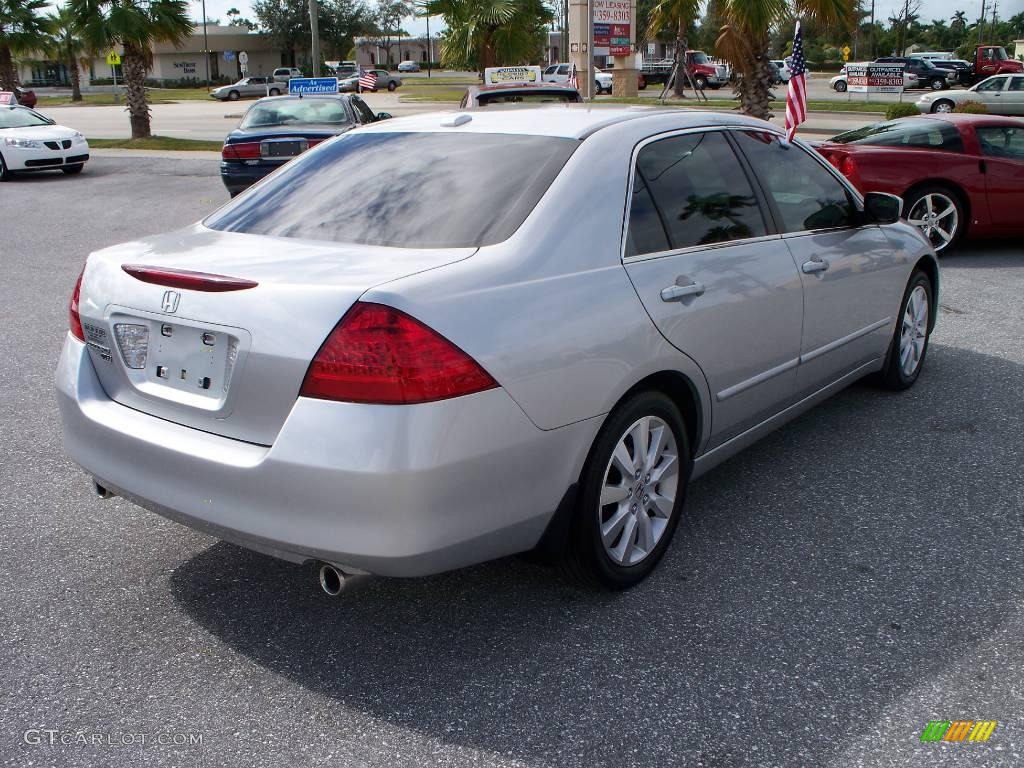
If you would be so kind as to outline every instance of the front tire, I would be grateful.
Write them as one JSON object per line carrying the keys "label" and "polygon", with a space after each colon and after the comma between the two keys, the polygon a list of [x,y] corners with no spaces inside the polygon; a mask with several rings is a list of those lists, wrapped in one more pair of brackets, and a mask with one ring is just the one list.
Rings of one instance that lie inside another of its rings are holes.
{"label": "front tire", "polygon": [[842,93],[846,92],[848,87],[846,81],[839,80],[835,83],[833,87],[836,92]]}
{"label": "front tire", "polygon": [[231,90],[228,95],[228,99],[231,101],[237,101],[240,97],[240,93],[235,90]]}
{"label": "front tire", "polygon": [[10,181],[12,175],[8,169],[2,155],[0,155],[0,182]]}
{"label": "front tire", "polygon": [[955,105],[950,99],[940,99],[933,103],[930,111],[933,113],[949,113],[953,112]]}
{"label": "front tire", "polygon": [[694,79],[695,84],[697,88],[702,91],[706,89],[708,84],[706,77],[702,75],[697,75]]}
{"label": "front tire", "polygon": [[959,196],[946,187],[935,185],[920,188],[905,198],[906,221],[919,228],[937,253],[941,254],[952,248],[962,235],[966,221],[963,205],[960,201]]}
{"label": "front tire", "polygon": [[565,565],[570,574],[586,583],[614,590],[622,590],[634,586],[648,576],[662,558],[670,543],[681,516],[690,469],[690,450],[684,421],[676,405],[661,392],[647,391],[634,395],[613,410],[595,439],[581,479],[579,501],[574,515]]}
{"label": "front tire", "polygon": [[908,389],[916,382],[924,365],[931,329],[931,322],[934,311],[933,289],[928,275],[919,270],[912,274],[901,305],[896,326],[887,357],[886,367],[879,373],[878,383],[885,388],[896,391]]}
{"label": "front tire", "polygon": [[946,86],[946,81],[941,78],[935,78],[930,81],[930,85],[931,89],[936,91],[944,89]]}

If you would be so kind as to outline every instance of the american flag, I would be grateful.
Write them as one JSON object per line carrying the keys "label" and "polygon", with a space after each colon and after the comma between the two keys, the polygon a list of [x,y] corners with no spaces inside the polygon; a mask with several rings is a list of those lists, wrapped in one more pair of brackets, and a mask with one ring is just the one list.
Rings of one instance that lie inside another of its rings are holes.
{"label": "american flag", "polygon": [[571,66],[570,72],[568,77],[567,84],[574,88],[578,88],[578,84],[577,69],[574,62]]}
{"label": "american flag", "polygon": [[792,73],[788,86],[786,109],[785,126],[789,140],[793,139],[798,125],[806,120],[807,106],[806,77],[806,62],[803,49],[800,22],[796,22],[790,69]]}
{"label": "american flag", "polygon": [[376,73],[371,70],[362,70],[358,80],[358,85],[360,92],[365,89],[368,90],[375,90],[377,77]]}

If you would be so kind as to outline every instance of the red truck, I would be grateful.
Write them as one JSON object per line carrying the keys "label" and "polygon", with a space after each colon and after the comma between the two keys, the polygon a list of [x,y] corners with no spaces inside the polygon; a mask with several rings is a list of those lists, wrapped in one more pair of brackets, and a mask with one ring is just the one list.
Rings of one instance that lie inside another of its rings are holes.
{"label": "red truck", "polygon": [[975,52],[974,69],[974,81],[979,81],[996,74],[1024,72],[1024,63],[1010,58],[1003,46],[991,45],[978,45]]}
{"label": "red truck", "polygon": [[[687,50],[685,54],[685,65],[697,87],[702,90],[709,88],[716,90],[729,83],[729,74],[728,69],[725,65],[713,63],[705,52],[696,50]],[[667,59],[662,61],[649,63],[645,62],[642,69],[644,84],[639,88],[644,89],[647,84],[660,83],[666,83],[671,75],[674,64],[673,60]]]}

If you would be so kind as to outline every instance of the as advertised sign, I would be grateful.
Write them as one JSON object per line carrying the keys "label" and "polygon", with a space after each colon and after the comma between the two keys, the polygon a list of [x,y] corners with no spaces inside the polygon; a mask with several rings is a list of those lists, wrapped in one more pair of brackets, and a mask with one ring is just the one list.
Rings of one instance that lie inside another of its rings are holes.
{"label": "as advertised sign", "polygon": [[848,92],[863,93],[899,93],[903,91],[904,85],[904,67],[900,64],[873,64],[863,65],[847,65],[847,86]]}
{"label": "as advertised sign", "polygon": [[338,93],[338,78],[334,77],[321,77],[319,78],[291,78],[288,82],[289,94],[331,94]]}
{"label": "as advertised sign", "polygon": [[498,67],[486,68],[484,72],[484,81],[486,85],[493,85],[505,83],[541,83],[541,68],[537,66],[507,66],[505,67]]}
{"label": "as advertised sign", "polygon": [[632,54],[631,31],[632,16],[630,0],[593,0],[593,41],[595,55],[626,56]]}

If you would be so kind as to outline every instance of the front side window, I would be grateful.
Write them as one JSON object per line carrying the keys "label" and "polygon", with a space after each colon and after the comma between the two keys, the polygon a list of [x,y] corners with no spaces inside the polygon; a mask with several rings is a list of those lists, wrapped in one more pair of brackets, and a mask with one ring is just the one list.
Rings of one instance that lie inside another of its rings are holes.
{"label": "front side window", "polygon": [[[490,245],[508,239],[536,206],[579,143],[573,139],[546,136],[463,133],[401,132],[364,132],[354,130],[297,157],[251,191],[239,197],[204,220],[204,225],[214,230],[325,241],[410,248],[458,248]],[[439,211],[438,200],[445,200],[444,211]]]}
{"label": "front side window", "polygon": [[989,126],[987,127],[977,127],[976,131],[983,154],[988,156],[1006,158],[1024,161],[1024,128],[1004,126]]}
{"label": "front side window", "polygon": [[977,86],[976,89],[979,92],[995,92],[1002,91],[1006,82],[1007,77],[994,77],[985,81]]}
{"label": "front side window", "polygon": [[707,132],[681,135],[659,140],[645,146],[638,154],[627,242],[632,242],[636,254],[644,253],[657,239],[654,214],[658,215],[665,228],[670,249],[677,249],[762,236],[768,233],[757,199],[738,160],[722,132]]}
{"label": "front side window", "polygon": [[783,144],[775,134],[743,131],[735,133],[743,152],[748,159],[765,192],[773,202],[782,219],[780,223],[783,231],[789,233],[850,226],[857,222],[856,211],[846,187],[812,156],[795,144]]}

